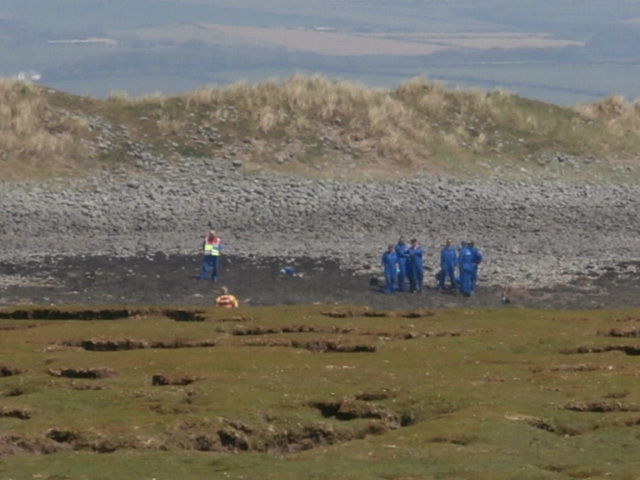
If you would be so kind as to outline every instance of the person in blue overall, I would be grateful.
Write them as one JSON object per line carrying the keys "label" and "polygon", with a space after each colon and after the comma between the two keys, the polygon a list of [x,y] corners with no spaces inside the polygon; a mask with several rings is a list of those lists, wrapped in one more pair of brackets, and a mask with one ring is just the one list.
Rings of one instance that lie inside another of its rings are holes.
{"label": "person in blue overall", "polygon": [[395,251],[397,258],[398,263],[397,280],[397,291],[404,291],[405,281],[407,277],[407,268],[408,252],[407,254],[408,247],[403,236],[400,236],[399,240],[395,247]]}
{"label": "person in blue overall", "polygon": [[407,250],[408,256],[408,266],[407,270],[410,286],[410,292],[421,292],[423,288],[423,259],[424,251],[423,247],[419,245],[417,239],[411,239],[411,247]]}
{"label": "person in blue overall", "polygon": [[203,242],[204,257],[201,270],[200,279],[206,279],[208,275],[209,270],[211,270],[211,278],[214,282],[218,280],[219,272],[219,263],[221,251],[221,239],[216,234],[215,230],[211,230]]}
{"label": "person in blue overall", "polygon": [[478,268],[479,264],[483,261],[483,257],[481,252],[475,246],[473,241],[469,241],[468,245],[472,252],[474,256],[474,270],[472,276],[472,286],[473,290],[475,290],[477,279]]}
{"label": "person in blue overall", "polygon": [[393,244],[389,244],[386,252],[382,255],[382,259],[381,263],[383,267],[384,271],[385,280],[384,293],[393,293],[395,286],[396,282],[397,264],[397,256],[395,252],[395,247]]}
{"label": "person in blue overall", "polygon": [[447,277],[450,281],[452,291],[456,289],[455,271],[457,264],[458,256],[456,247],[452,245],[452,241],[449,237],[441,250],[440,263],[442,273],[439,277],[438,290],[444,290]]}
{"label": "person in blue overall", "polygon": [[475,257],[472,251],[467,244],[464,244],[459,255],[458,262],[460,273],[460,290],[463,295],[470,296],[473,292],[473,284],[472,279],[475,266]]}

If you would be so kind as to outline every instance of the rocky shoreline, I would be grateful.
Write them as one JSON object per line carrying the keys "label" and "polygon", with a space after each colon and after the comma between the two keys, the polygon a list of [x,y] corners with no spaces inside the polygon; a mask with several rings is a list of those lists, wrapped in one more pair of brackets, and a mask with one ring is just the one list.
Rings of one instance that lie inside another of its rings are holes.
{"label": "rocky shoreline", "polygon": [[640,205],[640,187],[634,185],[513,182],[485,180],[463,181],[437,177],[423,177],[405,181],[356,183],[306,179],[270,173],[246,175],[241,170],[241,163],[225,159],[188,159],[178,165],[144,152],[136,156],[135,168],[118,170],[81,181],[58,180],[40,184],[0,182],[0,239],[2,243],[0,262],[22,262],[45,257],[105,255],[115,257],[198,254],[202,238],[211,224],[222,236],[227,254],[247,258],[292,257],[327,258],[356,273],[378,272],[380,255],[387,243],[395,242],[399,234],[418,238],[427,250],[427,266],[437,267],[440,246],[445,238],[474,239],[486,257],[481,273],[482,285],[497,287],[509,284],[519,288],[540,288],[567,284],[584,276],[596,278],[613,270],[622,277],[634,278],[640,256],[640,226],[635,218]]}

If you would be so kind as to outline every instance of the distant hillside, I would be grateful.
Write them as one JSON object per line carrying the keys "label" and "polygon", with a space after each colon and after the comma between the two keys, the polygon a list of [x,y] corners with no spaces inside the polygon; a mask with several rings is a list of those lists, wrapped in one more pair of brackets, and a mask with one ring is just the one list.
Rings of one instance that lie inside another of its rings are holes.
{"label": "distant hillside", "polygon": [[566,108],[522,98],[505,91],[452,90],[418,77],[392,90],[375,90],[356,84],[319,77],[294,76],[283,82],[265,82],[252,86],[242,83],[220,88],[206,87],[177,97],[151,96],[132,98],[116,93],[105,101],[81,97],[11,80],[0,81],[0,174],[2,178],[46,178],[56,175],[83,175],[106,168],[133,167],[135,159],[147,154],[178,160],[188,156],[224,158],[249,171],[272,170],[315,176],[355,179],[391,179],[415,173],[538,179],[548,178],[634,180],[640,170],[636,165],[640,148],[640,102],[626,102],[622,97],[610,97],[596,103]]}

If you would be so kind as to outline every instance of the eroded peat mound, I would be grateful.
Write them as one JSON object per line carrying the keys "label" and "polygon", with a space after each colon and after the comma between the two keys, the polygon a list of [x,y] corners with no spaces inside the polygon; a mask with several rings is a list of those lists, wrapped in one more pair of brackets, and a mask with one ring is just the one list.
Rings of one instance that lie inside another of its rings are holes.
{"label": "eroded peat mound", "polygon": [[[379,310],[355,306],[289,306],[279,307],[242,307],[236,310],[173,308],[24,307],[0,310],[0,351],[5,353],[0,366],[0,472],[1,478],[126,478],[133,471],[141,478],[321,478],[438,478],[508,479],[513,471],[524,472],[522,478],[620,478],[640,466],[636,455],[640,444],[640,397],[636,356],[640,345],[635,324],[640,312],[629,310],[580,313],[515,309],[437,309]],[[610,451],[616,451],[617,462],[610,462]]]}

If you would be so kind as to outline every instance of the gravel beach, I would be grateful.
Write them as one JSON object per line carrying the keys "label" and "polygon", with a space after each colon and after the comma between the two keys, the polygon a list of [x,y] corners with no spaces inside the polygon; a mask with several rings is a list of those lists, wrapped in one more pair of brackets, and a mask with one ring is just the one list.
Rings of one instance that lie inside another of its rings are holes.
{"label": "gravel beach", "polygon": [[[271,262],[274,273],[279,265],[303,260],[319,265],[326,264],[338,271],[362,279],[380,274],[380,257],[385,245],[396,241],[399,235],[418,238],[427,250],[426,265],[434,271],[438,268],[440,246],[448,236],[454,240],[473,239],[484,254],[479,291],[491,292],[492,303],[507,284],[516,292],[572,290],[582,295],[601,294],[603,277],[612,291],[635,288],[640,259],[640,228],[636,217],[640,201],[640,187],[634,185],[555,182],[536,183],[483,180],[465,181],[433,176],[402,181],[355,183],[308,179],[271,173],[243,174],[240,163],[221,159],[189,159],[177,165],[145,153],[137,159],[135,169],[124,169],[83,180],[60,180],[43,183],[0,183],[0,265],[0,298],[7,304],[20,299],[12,289],[43,284],[44,265],[94,257],[110,258],[113,262],[175,258],[192,258],[189,275],[197,274],[202,239],[211,225],[223,239],[225,256],[241,263],[248,276],[254,263]],[[49,282],[55,283],[55,268],[47,272]],[[610,298],[601,305],[617,305],[616,299]],[[190,292],[172,301],[188,301]],[[37,302],[23,291],[23,301]],[[155,300],[134,297],[122,301]],[[627,304],[635,299],[630,290]]]}

